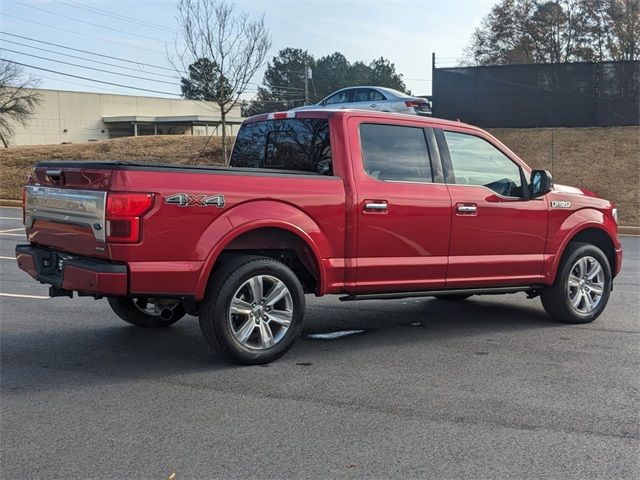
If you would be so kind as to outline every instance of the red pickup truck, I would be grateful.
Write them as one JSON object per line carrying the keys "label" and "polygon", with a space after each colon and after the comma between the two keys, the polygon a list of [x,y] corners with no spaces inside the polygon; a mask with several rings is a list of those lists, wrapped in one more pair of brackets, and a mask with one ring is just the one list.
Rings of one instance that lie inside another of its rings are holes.
{"label": "red pickup truck", "polygon": [[106,297],[113,311],[126,322],[143,327],[166,327],[187,314],[198,316],[204,337],[214,350],[231,361],[255,365],[275,360],[289,349],[302,328],[306,294],[343,294],[342,300],[385,299],[425,296],[459,302],[472,295],[525,292],[531,297],[540,296],[550,317],[575,324],[593,321],[606,307],[613,279],[621,269],[622,249],[617,234],[617,213],[612,203],[588,191],[553,184],[548,171],[531,169],[504,145],[483,130],[463,123],[407,115],[347,110],[262,114],[246,120],[239,131],[228,167],[161,165],[121,162],[42,162],[35,165],[24,189],[24,217],[29,244],[16,246],[18,266],[39,281],[50,285],[50,295]]}

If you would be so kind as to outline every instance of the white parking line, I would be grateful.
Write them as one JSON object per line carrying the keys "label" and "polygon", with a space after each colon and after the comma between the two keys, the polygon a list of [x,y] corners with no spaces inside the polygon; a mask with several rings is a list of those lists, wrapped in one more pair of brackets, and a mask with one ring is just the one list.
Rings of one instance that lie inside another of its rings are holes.
{"label": "white parking line", "polygon": [[0,219],[3,220],[18,220],[22,221],[22,218],[18,217],[6,217],[0,216]]}
{"label": "white parking line", "polygon": [[20,227],[22,228],[17,228],[4,230],[0,230],[0,233],[5,233],[19,231],[24,230],[24,227]]}
{"label": "white parking line", "polygon": [[0,256],[0,259],[9,260],[16,260],[16,257],[4,256]]}
{"label": "white parking line", "polygon": [[27,295],[22,294],[18,294],[4,293],[0,292],[0,297],[14,297],[18,298],[39,299],[49,299],[52,297],[47,296]]}

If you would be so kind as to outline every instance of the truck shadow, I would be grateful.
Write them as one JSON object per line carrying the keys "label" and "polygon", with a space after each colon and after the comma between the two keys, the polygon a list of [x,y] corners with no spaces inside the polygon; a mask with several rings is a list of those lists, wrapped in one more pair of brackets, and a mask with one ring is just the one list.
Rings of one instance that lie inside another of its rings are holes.
{"label": "truck shadow", "polygon": [[[119,382],[125,380],[177,381],[175,376],[199,377],[209,383],[214,379],[225,382],[259,368],[231,365],[213,356],[200,333],[197,318],[187,317],[169,329],[143,329],[120,323],[102,306],[96,306],[98,316],[103,317],[107,325],[95,328],[84,325],[81,318],[77,324],[66,323],[56,327],[53,317],[41,332],[15,333],[3,332],[1,363],[2,391],[6,394],[46,389],[60,389],[79,384]],[[288,368],[312,357],[317,361],[327,355],[333,355],[336,362],[345,350],[352,357],[361,349],[383,349],[390,344],[396,345],[399,351],[413,343],[432,344],[435,349],[446,338],[463,338],[547,328],[558,328],[559,324],[548,319],[538,303],[527,305],[482,299],[459,302],[445,302],[427,299],[404,301],[342,303],[323,299],[309,304],[305,324],[301,337],[288,354],[272,366],[279,368]]]}

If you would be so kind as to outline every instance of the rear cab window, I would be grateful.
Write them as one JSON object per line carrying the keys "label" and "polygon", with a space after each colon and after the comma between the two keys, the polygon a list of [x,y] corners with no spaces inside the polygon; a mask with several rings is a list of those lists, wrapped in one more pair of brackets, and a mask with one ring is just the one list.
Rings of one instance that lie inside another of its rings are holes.
{"label": "rear cab window", "polygon": [[360,127],[360,137],[364,169],[367,175],[381,181],[391,181],[433,183],[433,178],[428,147],[423,128],[404,126],[380,124],[372,124],[362,123]]}
{"label": "rear cab window", "polygon": [[230,167],[249,168],[260,168],[304,172],[322,175],[333,175],[332,159],[328,119],[294,119],[267,120],[249,123],[243,125],[238,133],[230,161]]}

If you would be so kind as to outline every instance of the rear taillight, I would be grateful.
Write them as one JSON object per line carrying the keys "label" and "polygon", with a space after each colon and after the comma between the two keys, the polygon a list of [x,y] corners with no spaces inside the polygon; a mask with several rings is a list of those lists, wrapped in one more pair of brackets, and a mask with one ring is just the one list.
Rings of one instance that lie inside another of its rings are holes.
{"label": "rear taillight", "polygon": [[106,209],[106,237],[108,242],[119,243],[136,243],[140,240],[141,228],[141,217],[152,208],[154,199],[153,194],[147,193],[113,193],[109,192],[107,196]]}
{"label": "rear taillight", "polygon": [[410,108],[412,107],[416,108],[420,108],[422,106],[427,102],[423,100],[407,100],[406,102],[405,100],[405,105]]}

